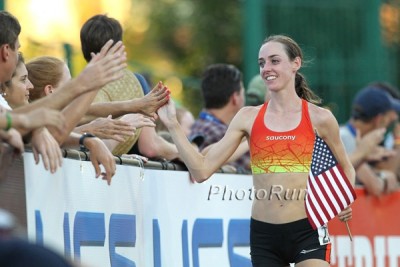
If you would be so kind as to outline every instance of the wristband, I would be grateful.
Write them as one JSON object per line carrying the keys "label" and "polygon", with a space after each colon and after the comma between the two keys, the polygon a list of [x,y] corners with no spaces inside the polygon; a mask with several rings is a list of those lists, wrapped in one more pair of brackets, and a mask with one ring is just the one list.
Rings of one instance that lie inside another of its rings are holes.
{"label": "wristband", "polygon": [[8,112],[6,112],[5,117],[6,115],[6,120],[7,122],[5,130],[8,131],[12,126],[12,118],[10,113]]}
{"label": "wristband", "polygon": [[80,151],[87,152],[88,150],[86,146],[85,147],[84,142],[85,138],[89,137],[90,138],[94,137],[96,136],[90,133],[83,133],[79,140],[80,150]]}

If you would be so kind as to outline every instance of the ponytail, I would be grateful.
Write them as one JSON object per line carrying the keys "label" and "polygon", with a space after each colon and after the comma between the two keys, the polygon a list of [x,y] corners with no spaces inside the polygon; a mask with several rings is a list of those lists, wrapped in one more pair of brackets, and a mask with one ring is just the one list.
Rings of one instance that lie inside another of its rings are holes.
{"label": "ponytail", "polygon": [[301,73],[297,72],[296,74],[295,81],[295,89],[298,96],[303,99],[313,104],[321,104],[322,100],[309,88],[307,83],[304,77]]}

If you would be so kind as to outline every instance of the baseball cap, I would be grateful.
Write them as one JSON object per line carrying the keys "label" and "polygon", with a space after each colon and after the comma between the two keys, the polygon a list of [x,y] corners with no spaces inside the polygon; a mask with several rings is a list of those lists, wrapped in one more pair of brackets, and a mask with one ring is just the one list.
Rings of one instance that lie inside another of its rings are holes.
{"label": "baseball cap", "polygon": [[396,112],[400,112],[400,100],[393,98],[390,94],[383,90],[378,89],[374,87],[366,87],[357,93],[353,101],[352,110],[352,117],[358,119],[360,118],[365,119],[369,119],[386,112],[391,110],[395,110]]}
{"label": "baseball cap", "polygon": [[261,76],[257,75],[251,79],[248,85],[248,87],[246,93],[246,104],[252,106],[257,106],[263,104],[265,101],[265,96],[267,89],[266,85]]}

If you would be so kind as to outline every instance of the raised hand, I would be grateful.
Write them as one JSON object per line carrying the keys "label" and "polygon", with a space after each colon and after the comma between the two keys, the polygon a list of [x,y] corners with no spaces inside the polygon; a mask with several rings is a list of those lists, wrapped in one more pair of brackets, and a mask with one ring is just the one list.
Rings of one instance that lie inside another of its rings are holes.
{"label": "raised hand", "polygon": [[106,84],[110,82],[121,78],[123,74],[122,70],[127,67],[126,60],[126,56],[125,47],[121,41],[119,41],[113,45],[113,41],[109,40],[103,47],[100,52],[96,54],[92,53],[92,59],[89,63],[77,78],[77,79],[82,86],[83,90],[88,91],[100,88]]}
{"label": "raised hand", "polygon": [[367,158],[372,155],[372,154],[376,148],[379,144],[379,143],[383,141],[385,132],[387,130],[384,128],[378,128],[368,133],[362,137],[360,135],[359,131],[357,131],[356,138],[357,145],[357,149],[362,152],[363,155]]}
{"label": "raised hand", "polygon": [[174,124],[174,123],[178,123],[176,115],[176,110],[175,103],[171,100],[170,99],[167,103],[158,109],[157,113],[160,119],[168,129],[168,126]]}
{"label": "raised hand", "polygon": [[169,89],[160,82],[158,82],[158,84],[146,95],[140,99],[143,103],[142,113],[147,116],[154,117],[158,108],[162,106],[168,102],[170,93]]}

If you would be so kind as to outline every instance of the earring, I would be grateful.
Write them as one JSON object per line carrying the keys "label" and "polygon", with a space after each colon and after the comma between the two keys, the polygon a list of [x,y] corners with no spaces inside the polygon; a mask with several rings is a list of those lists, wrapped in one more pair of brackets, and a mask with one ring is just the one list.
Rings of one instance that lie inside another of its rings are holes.
{"label": "earring", "polygon": [[2,92],[1,94],[3,97],[7,95],[6,92]]}

